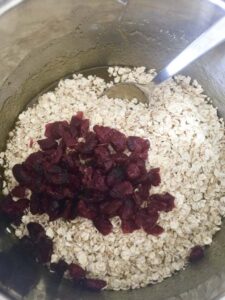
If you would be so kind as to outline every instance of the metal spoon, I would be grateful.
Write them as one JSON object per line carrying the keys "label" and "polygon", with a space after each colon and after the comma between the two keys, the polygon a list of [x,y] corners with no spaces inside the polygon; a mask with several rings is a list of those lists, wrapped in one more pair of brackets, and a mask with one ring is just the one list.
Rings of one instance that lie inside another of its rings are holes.
{"label": "metal spoon", "polygon": [[114,85],[105,91],[103,95],[107,95],[110,98],[119,98],[126,99],[130,100],[136,98],[139,102],[148,103],[151,96],[157,86],[176,74],[192,62],[225,40],[225,17],[223,17],[201,35],[185,49],[173,60],[164,68],[158,73],[150,83],[146,84],[139,84],[131,82],[127,83],[119,83]]}

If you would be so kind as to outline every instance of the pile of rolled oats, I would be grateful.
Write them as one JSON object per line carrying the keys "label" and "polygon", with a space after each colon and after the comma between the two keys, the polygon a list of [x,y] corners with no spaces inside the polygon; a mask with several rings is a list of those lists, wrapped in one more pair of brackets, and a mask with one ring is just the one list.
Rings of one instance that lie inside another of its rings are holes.
{"label": "pile of rolled oats", "polygon": [[[123,234],[121,230],[120,219],[116,217],[112,219],[113,232],[108,235],[104,236],[93,226],[91,221],[83,218],[77,218],[71,222],[67,222],[60,219],[49,223],[47,215],[33,215],[28,212],[22,219],[22,223],[15,231],[16,235],[20,238],[27,233],[26,224],[32,221],[42,224],[46,230],[46,234],[54,241],[54,252],[51,260],[56,263],[61,257],[68,263],[77,263],[86,270],[90,277],[104,279],[107,283],[107,289],[117,290],[143,287],[150,283],[156,283],[172,275],[174,271],[184,268],[191,248],[196,245],[211,245],[213,235],[220,229],[221,219],[225,212],[225,146],[224,123],[217,116],[217,111],[210,103],[199,84],[187,77],[179,76],[174,80],[169,81],[157,88],[148,108],[135,100],[129,101],[118,99],[109,99],[105,96],[101,96],[105,88],[113,83],[108,84],[102,79],[92,76],[85,78],[81,75],[74,75],[72,79],[62,80],[54,92],[48,92],[39,98],[38,104],[21,113],[14,129],[10,134],[5,153],[1,153],[1,159],[5,169],[5,179],[4,192],[7,193],[16,183],[11,170],[14,165],[23,161],[31,153],[40,149],[36,141],[44,137],[44,124],[59,120],[69,120],[78,111],[82,111],[91,122],[91,126],[98,124],[112,127],[122,131],[127,135],[136,135],[150,140],[151,146],[148,163],[148,167],[160,167],[162,182],[160,186],[153,188],[153,192],[168,192],[175,196],[175,209],[168,213],[161,213],[159,223],[165,230],[160,236],[147,235],[142,229],[129,234]],[[126,81],[135,81],[141,83],[149,82],[154,75],[154,70],[147,71],[143,68],[126,68],[112,67],[108,69],[115,82]]]}

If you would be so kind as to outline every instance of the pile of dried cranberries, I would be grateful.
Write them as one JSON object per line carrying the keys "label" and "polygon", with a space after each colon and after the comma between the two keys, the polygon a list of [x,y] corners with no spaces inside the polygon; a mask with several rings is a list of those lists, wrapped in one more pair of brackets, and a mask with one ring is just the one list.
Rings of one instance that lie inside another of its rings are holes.
{"label": "pile of dried cranberries", "polygon": [[[60,218],[71,220],[79,216],[92,220],[95,227],[104,235],[109,234],[112,230],[110,219],[115,216],[119,216],[122,222],[122,229],[124,233],[130,233],[137,229],[143,228],[149,234],[157,235],[163,232],[163,228],[157,224],[160,211],[169,212],[174,208],[174,197],[168,193],[150,195],[150,186],[159,186],[160,180],[159,168],[147,170],[146,162],[150,145],[148,140],[134,136],[127,137],[118,130],[107,127],[95,125],[92,132],[89,127],[89,120],[83,118],[83,113],[79,112],[69,121],[60,121],[47,124],[45,132],[46,138],[38,141],[41,150],[31,154],[22,164],[18,164],[13,167],[13,174],[19,185],[12,190],[10,194],[1,203],[1,208],[13,222],[19,222],[24,210],[29,207],[32,214],[48,214],[50,221]],[[26,197],[27,188],[32,192],[30,202]],[[12,196],[19,197],[18,201],[13,201]]]}

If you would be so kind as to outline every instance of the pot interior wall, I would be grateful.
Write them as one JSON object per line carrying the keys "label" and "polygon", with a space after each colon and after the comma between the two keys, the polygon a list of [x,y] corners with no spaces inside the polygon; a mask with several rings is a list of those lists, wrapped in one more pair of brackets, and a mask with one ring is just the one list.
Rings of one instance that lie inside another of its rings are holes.
{"label": "pot interior wall", "polygon": [[[35,1],[29,0],[0,18],[0,35],[3,41],[0,47],[0,59],[6,59],[0,70],[10,73],[0,90],[0,118],[1,122],[0,133],[0,149],[4,149],[8,133],[12,127],[19,113],[29,104],[31,100],[54,84],[60,79],[74,72],[86,69],[94,68],[90,73],[99,74],[99,67],[113,65],[143,66],[159,69],[163,66],[206,28],[221,16],[222,12],[207,1],[181,1],[165,0],[161,1],[147,0],[130,1],[126,0],[107,0],[103,2],[98,0],[88,1],[65,1]],[[217,235],[211,247],[206,252],[206,259],[195,266],[188,267],[186,271],[181,272],[157,285],[129,292],[104,292],[98,295],[72,288],[67,283],[60,285],[58,293],[60,299],[98,299],[125,300],[147,299],[151,300],[174,299],[212,299],[216,294],[214,286],[217,285],[217,290],[221,290],[224,281],[225,241],[224,228]],[[183,73],[197,79],[203,86],[207,94],[213,98],[221,116],[225,117],[224,101],[225,97],[225,46],[222,45],[188,68]],[[50,299],[48,295],[54,291],[54,284],[44,272],[42,291],[44,299]],[[37,288],[30,293],[30,299],[34,299],[39,293]],[[18,47],[21,57],[14,53],[10,47]],[[16,63],[9,65],[14,56]],[[104,72],[100,71],[101,75],[107,76]],[[23,13],[24,18],[18,18]]]}

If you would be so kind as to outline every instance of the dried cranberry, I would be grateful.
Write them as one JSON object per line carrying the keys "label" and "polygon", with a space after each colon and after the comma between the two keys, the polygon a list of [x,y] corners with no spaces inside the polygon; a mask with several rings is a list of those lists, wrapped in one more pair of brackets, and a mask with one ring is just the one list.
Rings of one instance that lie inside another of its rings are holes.
{"label": "dried cranberry", "polygon": [[134,204],[132,200],[126,199],[128,200],[125,200],[121,208],[119,213],[121,220],[125,220],[130,219],[134,217],[134,212],[135,208]]}
{"label": "dried cranberry", "polygon": [[143,204],[144,200],[140,197],[139,193],[137,191],[133,193],[132,198],[137,206],[139,207]]}
{"label": "dried cranberry", "polygon": [[102,203],[100,206],[101,213],[104,213],[102,214],[109,216],[107,217],[112,217],[116,215],[117,213],[118,215],[119,209],[120,209],[122,205],[122,201],[120,200],[114,199],[116,200],[110,200]]}
{"label": "dried cranberry", "polygon": [[77,145],[77,141],[68,130],[65,130],[62,136],[62,139],[66,146],[70,148],[72,148],[76,146]]}
{"label": "dried cranberry", "polygon": [[93,178],[92,185],[93,189],[97,190],[98,191],[102,191],[102,192],[107,190],[107,187],[105,181],[105,176],[103,176],[99,170],[98,170],[93,173]]}
{"label": "dried cranberry", "polygon": [[103,161],[108,160],[110,157],[110,152],[107,146],[105,145],[99,145],[95,148],[94,152],[95,150],[95,153],[96,157]]}
{"label": "dried cranberry", "polygon": [[143,225],[143,223],[144,219],[148,217],[147,214],[146,210],[143,208],[141,209],[137,211],[136,210],[134,221],[135,219],[135,224],[136,222],[137,226],[142,227]]}
{"label": "dried cranberry", "polygon": [[1,212],[2,212],[7,215],[9,216],[12,215],[12,217],[15,213],[15,204],[14,206],[15,202],[11,199],[13,198],[9,195],[7,196],[3,196],[3,197],[0,201],[0,208]]}
{"label": "dried cranberry", "polygon": [[96,216],[97,212],[96,214],[96,210],[92,205],[91,207],[89,203],[88,205],[85,201],[81,200],[78,203],[77,208],[77,212],[79,216],[89,219],[93,220]]}
{"label": "dried cranberry", "polygon": [[110,158],[106,159],[102,159],[99,157],[98,156],[95,162],[97,167],[101,169],[104,173],[106,173],[111,170],[114,165],[114,161]]}
{"label": "dried cranberry", "polygon": [[129,161],[129,157],[124,153],[114,153],[116,154],[112,154],[112,156],[111,156],[113,161],[121,166],[125,166],[127,165]]}
{"label": "dried cranberry", "polygon": [[93,291],[99,291],[103,289],[107,284],[104,280],[96,279],[88,279],[86,278],[83,283],[85,287]]}
{"label": "dried cranberry", "polygon": [[151,169],[148,173],[148,180],[150,184],[154,186],[158,186],[161,182],[161,178],[159,173],[160,171],[160,169],[158,168],[154,168],[156,169]]}
{"label": "dried cranberry", "polygon": [[150,206],[153,206],[156,210],[161,211],[169,212],[170,211],[175,207],[174,200],[175,202],[175,198],[171,195],[168,193],[164,193],[166,194],[154,194],[150,196]]}
{"label": "dried cranberry", "polygon": [[133,192],[133,188],[130,182],[126,181],[122,181],[124,182],[119,183],[114,186],[110,192],[111,197],[116,198],[123,198],[132,194]]}
{"label": "dried cranberry", "polygon": [[25,166],[27,170],[31,171],[35,170],[34,171],[38,172],[38,171],[42,166],[43,163],[45,159],[45,153],[41,151],[37,151],[29,155],[25,161],[23,165]]}
{"label": "dried cranberry", "polygon": [[63,125],[64,126],[68,127],[69,126],[67,121],[56,121],[58,122],[49,123],[46,125],[45,134],[46,137],[54,139],[58,139],[61,138],[60,129]]}
{"label": "dried cranberry", "polygon": [[69,266],[68,271],[69,269],[69,273],[73,280],[77,281],[78,280],[85,278],[86,273],[84,269],[77,265],[73,263],[72,262]]}
{"label": "dried cranberry", "polygon": [[144,151],[149,149],[150,145],[149,141],[140,137],[133,136],[129,136],[127,140],[127,144],[128,148],[131,152],[135,152],[140,153],[144,152]]}
{"label": "dried cranberry", "polygon": [[96,125],[93,128],[94,132],[95,132],[97,137],[100,142],[100,143],[105,144],[110,143],[111,138],[113,134],[113,129],[109,128],[111,127],[107,127]]}
{"label": "dried cranberry", "polygon": [[191,249],[189,257],[189,261],[192,263],[195,263],[202,259],[204,256],[204,251],[203,247],[196,245],[198,246],[195,246]]}
{"label": "dried cranberry", "polygon": [[83,185],[87,188],[92,188],[93,175],[93,171],[94,172],[92,167],[87,167],[82,169],[83,177],[82,181]]}
{"label": "dried cranberry", "polygon": [[71,118],[70,125],[70,129],[73,137],[77,137],[80,136],[80,130],[82,122],[83,117],[83,113],[82,112],[78,112],[76,115]]}
{"label": "dried cranberry", "polygon": [[116,152],[123,152],[126,148],[126,136],[122,133],[117,130],[114,129],[111,135],[110,139],[110,143],[113,148]]}
{"label": "dried cranberry", "polygon": [[53,252],[53,244],[52,240],[45,236],[44,236],[40,238],[36,244],[36,254],[37,260],[41,263],[47,263],[51,260],[51,256]]}
{"label": "dried cranberry", "polygon": [[145,182],[141,184],[140,184],[138,188],[138,194],[142,200],[147,201],[149,198],[150,189],[151,185],[149,183]]}
{"label": "dried cranberry", "polygon": [[123,233],[131,233],[136,230],[141,228],[132,220],[122,220],[122,225],[121,225]]}
{"label": "dried cranberry", "polygon": [[44,204],[45,207],[44,208],[45,212],[49,215],[49,221],[53,221],[57,219],[62,216],[64,207],[64,202],[60,200],[59,201],[50,199],[45,199],[43,204]]}
{"label": "dried cranberry", "polygon": [[65,184],[69,182],[69,178],[67,173],[63,172],[65,173],[52,174],[49,179],[51,183],[57,185],[61,185]]}
{"label": "dried cranberry", "polygon": [[57,164],[61,159],[63,155],[63,151],[62,147],[58,146],[57,149],[53,150],[50,154],[48,158],[49,162],[52,164]]}
{"label": "dried cranberry", "polygon": [[162,227],[158,225],[156,225],[152,227],[148,226],[144,226],[144,231],[145,229],[146,233],[157,236],[163,233],[164,231]]}
{"label": "dried cranberry", "polygon": [[21,185],[14,187],[11,192],[12,195],[16,197],[21,198],[25,197],[26,193],[26,188],[23,186],[19,186]]}
{"label": "dried cranberry", "polygon": [[80,128],[80,133],[82,137],[85,137],[87,134],[89,130],[89,124],[90,126],[89,121],[88,119],[83,119],[85,120],[82,120]]}
{"label": "dried cranberry", "polygon": [[97,210],[97,208],[96,204],[104,201],[105,200],[105,196],[104,192],[99,191],[95,190],[87,190],[86,193],[84,193],[83,197],[85,201],[86,202],[90,204],[90,203],[94,203],[93,204],[96,208]]}
{"label": "dried cranberry", "polygon": [[39,195],[35,193],[32,193],[30,201],[30,209],[31,213],[35,215],[36,214],[42,214],[44,212],[43,209],[41,201],[42,195]]}
{"label": "dried cranberry", "polygon": [[107,235],[112,232],[112,229],[113,227],[111,223],[107,218],[101,216],[96,218],[93,221],[94,226],[98,229],[98,231],[104,235]]}
{"label": "dried cranberry", "polygon": [[108,173],[107,178],[107,183],[109,187],[110,185],[110,187],[121,182],[125,179],[125,174],[123,168],[119,166],[112,168],[110,172]]}
{"label": "dried cranberry", "polygon": [[89,132],[86,136],[86,140],[85,143],[81,143],[80,146],[80,152],[83,154],[91,154],[94,150],[96,147],[98,143],[97,137],[96,136],[93,132]]}
{"label": "dried cranberry", "polygon": [[46,138],[46,139],[39,140],[37,141],[39,145],[42,150],[47,150],[51,149],[56,148],[58,144],[57,143],[54,139],[50,138]]}
{"label": "dried cranberry", "polygon": [[142,225],[144,229],[147,233],[152,234],[152,228],[156,226],[159,216],[157,212],[156,213],[152,213],[150,216],[148,213],[147,217],[142,220]]}
{"label": "dried cranberry", "polygon": [[138,165],[134,163],[130,163],[127,167],[127,170],[126,170],[128,178],[132,180],[139,178],[141,174],[141,170],[139,166]]}
{"label": "dried cranberry", "polygon": [[60,260],[56,263],[51,263],[50,265],[50,269],[55,272],[59,274],[60,275],[64,274],[64,272],[68,269],[68,265],[65,261],[61,259],[62,260]]}
{"label": "dried cranberry", "polygon": [[76,216],[76,212],[75,201],[67,199],[65,202],[65,208],[64,208],[62,213],[61,216],[66,220],[73,220]]}
{"label": "dried cranberry", "polygon": [[38,223],[32,222],[31,222],[27,224],[27,228],[30,236],[33,241],[37,241],[38,240],[42,237],[45,236],[45,231],[43,227]]}
{"label": "dried cranberry", "polygon": [[12,169],[13,174],[15,178],[19,183],[23,185],[28,186],[31,184],[31,177],[27,171],[26,170],[24,166],[25,165],[20,164],[16,164]]}

